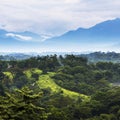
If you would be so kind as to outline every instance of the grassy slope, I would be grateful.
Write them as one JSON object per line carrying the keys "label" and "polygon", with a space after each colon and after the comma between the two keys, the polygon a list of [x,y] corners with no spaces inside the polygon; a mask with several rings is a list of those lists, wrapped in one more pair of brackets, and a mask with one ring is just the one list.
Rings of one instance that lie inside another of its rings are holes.
{"label": "grassy slope", "polygon": [[55,83],[53,79],[51,79],[51,73],[44,75],[42,75],[40,76],[38,82],[37,82],[40,88],[50,88],[53,94],[56,93],[62,92],[64,96],[67,96],[73,99],[83,98],[81,99],[87,101],[90,99],[88,96],[87,96],[83,94],[79,94],[79,93],[68,90],[61,87]]}
{"label": "grassy slope", "polygon": [[59,93],[61,92],[64,96],[67,96],[73,99],[75,99],[82,98],[83,102],[85,99],[85,101],[89,101],[90,99],[91,98],[87,96],[83,94],[82,94],[72,91],[65,89],[56,84],[52,78],[50,77],[52,76],[56,73],[51,73],[51,72],[47,74],[43,75],[42,76],[42,71],[38,69],[30,69],[32,70],[28,70],[24,72],[28,78],[31,78],[33,72],[34,73],[39,74],[39,80],[37,82],[38,86],[42,89],[50,88],[52,94]]}

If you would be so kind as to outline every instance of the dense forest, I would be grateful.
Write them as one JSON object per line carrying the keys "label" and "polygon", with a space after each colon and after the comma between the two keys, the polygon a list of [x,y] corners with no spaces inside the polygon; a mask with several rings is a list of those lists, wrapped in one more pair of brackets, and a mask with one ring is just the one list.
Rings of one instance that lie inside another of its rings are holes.
{"label": "dense forest", "polygon": [[13,59],[9,60],[1,60],[0,63],[0,119],[3,120],[119,120],[120,118],[120,63],[118,62],[103,61],[95,62],[89,62],[85,56],[73,55],[58,56],[56,55],[51,55],[49,56],[42,56],[32,57],[28,59],[22,60],[17,60]]}

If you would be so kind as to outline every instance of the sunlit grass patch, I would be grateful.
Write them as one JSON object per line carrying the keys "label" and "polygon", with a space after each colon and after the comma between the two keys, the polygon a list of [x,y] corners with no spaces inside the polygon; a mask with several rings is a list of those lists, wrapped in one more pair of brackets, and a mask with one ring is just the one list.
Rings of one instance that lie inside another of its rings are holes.
{"label": "sunlit grass patch", "polygon": [[49,88],[52,95],[53,94],[60,93],[64,95],[62,96],[68,97],[72,99],[76,99],[80,98],[84,101],[89,101],[90,99],[90,97],[86,95],[82,94],[72,91],[65,89],[56,84],[52,78],[50,78],[56,74],[53,72],[49,72],[46,74],[42,74],[42,70],[35,68],[32,69],[28,70],[24,71],[24,72],[28,78],[31,78],[34,73],[39,75],[39,80],[37,80],[37,83],[40,88],[40,89],[44,89]]}
{"label": "sunlit grass patch", "polygon": [[13,76],[14,77],[12,73],[10,72],[3,72],[5,76],[6,75],[10,80],[13,80]]}
{"label": "sunlit grass patch", "polygon": [[34,73],[39,75],[42,74],[42,70],[41,70],[37,68],[32,68],[32,69],[24,71],[25,75],[29,78],[33,77],[32,76],[33,73],[34,75]]}
{"label": "sunlit grass patch", "polygon": [[[53,75],[55,74],[50,73],[49,74],[45,75],[41,75],[39,78],[39,81],[37,82],[40,88],[44,89],[45,88],[50,88],[51,89],[51,93],[54,93],[52,94],[56,93],[60,93],[61,92],[65,97],[68,96],[69,98],[76,99],[80,98],[84,101],[89,101],[90,99],[90,97],[86,95],[82,94],[72,91],[65,89],[56,84],[52,78],[50,77],[51,75]],[[49,75],[50,74],[50,75],[49,77]]]}

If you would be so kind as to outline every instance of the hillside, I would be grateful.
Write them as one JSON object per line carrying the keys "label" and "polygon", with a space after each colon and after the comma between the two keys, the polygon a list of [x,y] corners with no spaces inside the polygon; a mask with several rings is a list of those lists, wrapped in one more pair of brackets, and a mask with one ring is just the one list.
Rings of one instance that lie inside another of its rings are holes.
{"label": "hillside", "polygon": [[120,64],[111,62],[99,62],[91,63],[84,57],[77,55],[71,55],[61,56],[57,57],[56,55],[50,56],[40,56],[29,58],[30,59],[20,60],[0,61],[0,108],[1,110],[0,115],[0,119],[7,120],[11,119],[16,120],[19,118],[20,120],[24,120],[24,119],[28,120],[32,118],[34,120],[81,120],[79,119],[88,120],[104,120],[102,119],[109,120],[119,120],[120,98],[120,88],[116,84],[120,84]]}

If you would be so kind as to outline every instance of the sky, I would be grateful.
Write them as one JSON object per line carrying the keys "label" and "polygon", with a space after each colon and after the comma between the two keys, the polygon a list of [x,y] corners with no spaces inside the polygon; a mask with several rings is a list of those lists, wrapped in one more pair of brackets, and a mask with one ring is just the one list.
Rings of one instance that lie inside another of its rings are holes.
{"label": "sky", "polygon": [[10,31],[29,31],[34,32],[40,34],[44,34],[53,36],[62,34],[66,32],[67,31],[76,29],[80,27],[84,27],[87,28],[105,20],[112,19],[120,17],[120,0],[0,0],[0,28],[3,29]]}
{"label": "sky", "polygon": [[[98,23],[108,20],[118,18],[120,18],[120,0],[0,0],[0,29],[4,29],[5,30],[10,31],[10,32],[7,36],[18,37],[16,38],[21,38],[28,41],[32,39],[31,38],[27,36],[22,36],[15,34],[11,33],[12,32],[11,31],[18,32],[28,31],[36,33],[41,35],[45,37],[43,38],[58,36],[63,34],[68,31],[73,30],[75,30],[81,27],[86,28],[93,26]],[[31,46],[30,46],[25,50],[23,46],[19,46],[18,48],[17,44],[15,48],[16,49],[8,48],[8,46],[0,46],[0,51],[20,51],[30,51],[30,47],[33,47]],[[38,44],[38,47],[33,48],[34,50],[31,49],[31,51],[49,51],[53,51],[53,49],[47,46],[43,46],[40,50]],[[71,49],[64,48],[60,50],[63,51],[70,51]],[[79,46],[75,48],[77,49],[73,49],[73,51],[78,51],[79,47]],[[107,46],[105,46],[106,50],[110,50],[106,48],[108,47]],[[95,49],[94,48],[92,49],[97,50],[97,46]],[[83,46],[83,51],[85,51],[84,48]]]}

